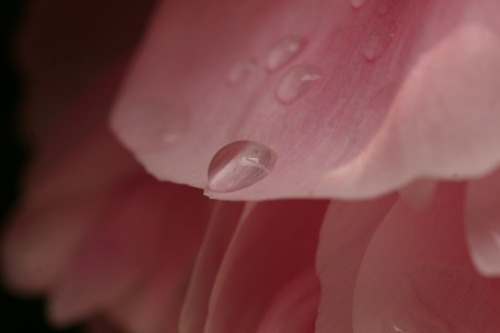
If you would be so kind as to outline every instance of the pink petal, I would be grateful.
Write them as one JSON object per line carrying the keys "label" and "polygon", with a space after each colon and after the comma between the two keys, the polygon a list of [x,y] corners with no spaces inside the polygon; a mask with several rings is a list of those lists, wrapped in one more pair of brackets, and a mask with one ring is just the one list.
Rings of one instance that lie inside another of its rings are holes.
{"label": "pink petal", "polygon": [[37,141],[34,149],[33,160],[29,166],[25,181],[26,185],[24,202],[32,209],[45,205],[47,200],[53,200],[60,198],[83,196],[113,187],[117,182],[141,172],[140,168],[127,151],[122,148],[110,133],[106,125],[107,112],[114,98],[125,68],[124,64],[120,64],[105,72],[86,88],[83,94],[64,110],[64,114],[45,127],[41,126],[35,131],[44,133],[41,140]]}
{"label": "pink petal", "polygon": [[500,82],[500,42],[496,28],[479,23],[485,19],[471,8],[468,21],[457,27],[434,47],[423,54],[407,78],[393,102],[384,124],[379,133],[372,141],[365,151],[347,166],[331,173],[329,177],[336,185],[339,190],[345,189],[350,191],[353,196],[361,195],[368,196],[396,187],[422,175],[448,179],[476,177],[493,171],[500,161],[497,144],[500,139],[500,99],[498,93]]}
{"label": "pink petal", "polygon": [[500,276],[500,172],[498,169],[496,172],[480,179],[468,182],[465,212],[466,234],[473,261],[477,269],[483,274],[489,276]]}
{"label": "pink petal", "polygon": [[[308,295],[317,288],[315,292],[319,295],[319,284],[313,285],[317,278],[311,268],[314,263],[319,229],[326,206],[325,201],[278,201],[258,203],[245,220],[240,223],[230,244],[218,274],[212,294],[205,329],[206,333],[227,332],[256,332],[267,311],[275,313],[293,313],[295,308],[299,309],[301,305],[295,301],[303,295]],[[303,313],[307,318],[292,318],[280,317],[287,323],[281,323],[282,327],[295,323],[299,324],[306,320],[309,324],[313,323],[317,306],[316,302],[306,302],[312,307]],[[289,283],[295,286],[298,296],[291,296],[279,291]],[[260,328],[264,331],[267,324],[276,327],[277,323],[271,323],[266,319]],[[294,277],[302,274],[308,275],[293,281]]]}
{"label": "pink petal", "polygon": [[56,283],[59,276],[64,270],[74,254],[91,222],[95,220],[97,215],[101,212],[106,195],[86,197],[49,204],[42,209],[23,212],[12,221],[10,227],[4,236],[2,247],[3,274],[7,282],[11,287],[23,292],[36,293],[48,291]]}
{"label": "pink petal", "polygon": [[492,333],[497,332],[500,325],[498,314],[500,310],[500,281],[487,279],[478,275],[474,270],[468,255],[462,228],[463,215],[462,211],[465,193],[463,184],[443,184],[438,187],[435,200],[429,210],[417,212],[401,201],[395,204],[374,235],[364,257],[356,284],[353,312],[355,333],[370,332],[376,333],[397,332],[422,332],[431,333],[476,332]]}
{"label": "pink petal", "polygon": [[[276,165],[266,176],[237,167],[232,169],[246,187],[230,193],[206,192],[213,198],[252,199],[299,197],[335,197],[350,198],[369,197],[390,191],[423,176],[450,178],[476,176],[492,170],[500,161],[497,151],[500,100],[496,89],[500,84],[500,27],[494,14],[500,9],[500,4],[493,0],[477,2],[461,0],[450,6],[449,1],[397,1],[391,7],[382,1],[371,1],[355,11],[347,1],[294,1],[288,2],[257,0],[243,3],[225,0],[211,1],[164,1],[159,8],[115,109],[112,126],[120,139],[156,178],[207,188],[207,169],[212,157],[228,143],[245,140],[261,144],[277,155]],[[275,66],[276,59],[284,59],[281,66]],[[289,41],[304,41],[298,47]]]}
{"label": "pink petal", "polygon": [[[143,261],[154,259],[154,266],[146,270],[142,269],[141,279],[134,287],[117,296],[108,306],[106,310],[112,319],[117,322],[128,332],[146,333],[169,332],[175,332],[179,326],[180,314],[188,288],[196,257],[202,243],[206,228],[215,202],[209,200],[197,189],[165,183],[157,183],[157,186],[171,188],[170,199],[166,201],[163,195],[156,195],[148,200],[155,200],[159,204],[154,207],[158,212],[164,231],[155,238],[149,238],[147,242],[158,242],[159,248],[153,253],[141,255]],[[140,240],[134,239],[130,247],[134,246]],[[136,217],[136,222],[144,219],[144,217]],[[117,280],[123,280],[124,276],[119,276]],[[144,216],[148,210],[141,212]],[[129,267],[134,263],[129,261]]]}
{"label": "pink petal", "polygon": [[363,257],[371,237],[396,200],[396,195],[392,195],[374,200],[363,202],[350,202],[332,201],[326,213],[322,228],[319,242],[318,255],[316,264],[322,287],[321,300],[319,307],[316,325],[316,333],[339,332],[352,333],[352,312],[355,283]]}
{"label": "pink petal", "polygon": [[213,286],[223,259],[230,241],[237,226],[242,211],[245,204],[241,202],[218,202],[210,221],[203,243],[199,250],[183,306],[179,324],[179,331],[183,333],[197,333],[203,331],[205,320],[208,314],[208,308]]}
{"label": "pink petal", "polygon": [[122,185],[116,192],[113,202],[106,207],[106,211],[100,216],[88,234],[85,243],[77,252],[68,269],[59,278],[51,295],[49,312],[52,320],[58,324],[63,324],[86,317],[109,303],[126,291],[150,271],[161,255],[162,242],[168,226],[168,215],[176,208],[169,205],[175,201],[176,196],[189,197],[178,192],[178,187],[170,184],[161,184],[151,179],[143,177]]}
{"label": "pink petal", "polygon": [[310,267],[282,287],[276,294],[274,298],[271,302],[258,328],[257,333],[272,333],[276,332],[299,333],[314,333],[320,295],[320,285],[313,267]]}
{"label": "pink petal", "polygon": [[56,282],[56,278],[66,266],[85,232],[109,201],[109,197],[116,189],[117,184],[139,172],[139,168],[126,151],[121,148],[105,127],[106,110],[109,106],[121,76],[119,68],[113,68],[79,99],[54,126],[38,129],[47,133],[37,144],[32,162],[29,166],[25,181],[25,193],[14,216],[10,230],[5,236],[2,254],[6,277],[12,286],[25,292],[37,292],[44,291]]}
{"label": "pink petal", "polygon": [[[24,106],[25,133],[35,134],[36,144],[43,141],[56,120],[67,112],[68,105],[79,99],[82,92],[104,72],[129,58],[130,54],[140,37],[152,6],[156,0],[146,0],[142,1],[128,0],[119,1],[119,5],[97,0],[76,0],[69,3],[47,0],[30,1],[23,9],[24,16],[17,33],[17,42],[15,46],[16,59],[22,70],[23,78],[27,87]],[[77,127],[71,129],[78,131]]]}

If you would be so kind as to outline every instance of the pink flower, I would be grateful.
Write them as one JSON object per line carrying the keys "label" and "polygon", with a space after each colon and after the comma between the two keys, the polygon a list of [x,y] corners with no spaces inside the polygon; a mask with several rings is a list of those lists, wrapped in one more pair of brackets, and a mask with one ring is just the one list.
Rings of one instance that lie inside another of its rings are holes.
{"label": "pink flower", "polygon": [[[500,275],[500,150],[500,26],[496,17],[500,4],[495,1],[360,0],[268,1],[160,1],[138,47],[134,45],[146,7],[136,10],[133,1],[121,3],[119,15],[110,7],[95,32],[88,30],[88,16],[79,9],[74,14],[80,21],[40,0],[21,38],[19,56],[33,88],[27,100],[27,127],[41,137],[25,183],[25,194],[2,245],[6,283],[20,292],[49,295],[49,317],[57,326],[80,320],[93,320],[96,331],[102,323],[111,324],[126,332],[237,333],[304,333],[467,332],[496,333],[500,328],[500,281],[494,277]],[[61,14],[70,26],[68,37],[56,41],[53,31],[60,31]],[[56,56],[61,63],[47,69],[44,59]],[[103,4],[82,2],[91,14]],[[43,111],[54,110],[50,120]]]}

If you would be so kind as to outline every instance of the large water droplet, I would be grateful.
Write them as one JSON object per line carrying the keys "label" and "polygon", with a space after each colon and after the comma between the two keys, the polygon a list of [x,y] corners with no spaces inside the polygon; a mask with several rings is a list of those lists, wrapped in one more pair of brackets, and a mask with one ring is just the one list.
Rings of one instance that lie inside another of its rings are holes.
{"label": "large water droplet", "polygon": [[369,35],[364,44],[363,52],[365,57],[368,61],[372,61],[378,59],[387,49],[391,43],[397,29],[397,26],[395,22],[390,22],[377,27],[373,30]]}
{"label": "large water droplet", "polygon": [[395,0],[381,0],[380,2],[377,10],[379,15],[383,16],[384,15],[388,14],[391,9],[394,5],[395,4]]}
{"label": "large water droplet", "polygon": [[249,58],[242,60],[235,63],[229,72],[227,79],[230,84],[236,84],[248,78],[257,67],[257,60],[254,58]]}
{"label": "large water droplet", "polygon": [[279,101],[285,104],[291,104],[310,91],[316,82],[322,77],[318,68],[311,65],[302,64],[291,68],[284,75],[281,79],[277,87],[276,96]]}
{"label": "large water droplet", "polygon": [[369,0],[351,0],[351,6],[356,9],[358,9],[364,6],[368,1]]}
{"label": "large water droplet", "polygon": [[282,39],[275,44],[271,49],[268,55],[267,62],[267,67],[269,71],[274,71],[284,66],[289,63],[303,50],[305,43],[304,39],[296,36],[289,36]]}
{"label": "large water droplet", "polygon": [[171,102],[162,100],[147,100],[126,104],[119,106],[120,111],[118,112],[113,121],[113,126],[120,134],[120,138],[129,148],[144,151],[149,151],[161,149],[177,142],[186,131],[188,127],[189,114],[186,110]]}
{"label": "large water droplet", "polygon": [[271,172],[275,164],[277,156],[273,150],[262,144],[250,141],[237,141],[223,147],[215,154],[210,163],[208,171],[208,186],[211,190],[219,192],[231,192],[245,188],[261,180]]}

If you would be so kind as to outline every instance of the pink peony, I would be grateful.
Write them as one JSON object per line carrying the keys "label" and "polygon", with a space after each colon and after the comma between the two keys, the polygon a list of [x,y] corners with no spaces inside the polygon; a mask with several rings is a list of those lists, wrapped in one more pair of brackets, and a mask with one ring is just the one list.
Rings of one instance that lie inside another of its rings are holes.
{"label": "pink peony", "polygon": [[111,7],[96,0],[64,3],[42,0],[33,2],[16,51],[29,84],[24,131],[36,133],[35,153],[24,183],[24,196],[4,237],[2,251],[5,282],[13,289],[26,294],[48,295],[48,316],[56,326],[88,320],[90,332],[112,332],[108,324],[121,332],[140,333],[399,333],[499,333],[500,325],[500,225],[500,35],[500,3],[496,0],[335,0],[159,1],[145,33],[141,28],[151,4],[125,0]]}

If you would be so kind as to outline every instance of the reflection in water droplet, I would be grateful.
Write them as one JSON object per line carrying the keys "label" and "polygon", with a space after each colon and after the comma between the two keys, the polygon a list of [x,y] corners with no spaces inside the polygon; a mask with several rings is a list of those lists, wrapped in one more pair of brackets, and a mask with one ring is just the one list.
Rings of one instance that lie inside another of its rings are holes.
{"label": "reflection in water droplet", "polygon": [[261,180],[271,172],[275,164],[277,156],[273,150],[262,144],[250,141],[237,141],[223,147],[215,154],[210,163],[208,171],[208,186],[211,190],[219,192],[231,192],[245,188]]}
{"label": "reflection in water droplet", "polygon": [[285,104],[289,104],[294,102],[311,90],[314,85],[321,77],[320,70],[313,66],[304,64],[293,67],[287,71],[281,79],[277,87],[276,96],[279,101]]}
{"label": "reflection in water droplet", "polygon": [[375,60],[381,56],[387,49],[391,43],[395,34],[397,27],[396,23],[392,22],[381,25],[374,29],[369,35],[365,42],[363,50],[365,58],[369,61]]}
{"label": "reflection in water droplet", "polygon": [[391,9],[394,6],[395,0],[381,0],[378,7],[378,14],[382,16],[388,14]]}
{"label": "reflection in water droplet", "polygon": [[113,120],[113,127],[121,133],[120,138],[129,148],[136,150],[149,151],[161,149],[177,142],[186,131],[188,127],[188,122],[189,116],[186,110],[168,101],[158,100],[148,100],[127,104],[118,107],[123,111],[118,112],[116,116]]}
{"label": "reflection in water droplet", "polygon": [[269,71],[274,71],[284,66],[290,62],[303,50],[305,43],[304,39],[296,36],[289,36],[282,39],[275,44],[271,49],[268,55],[267,62],[267,67]]}
{"label": "reflection in water droplet", "polygon": [[369,0],[351,0],[351,6],[356,9],[358,9],[364,6],[368,1]]}
{"label": "reflection in water droplet", "polygon": [[240,61],[235,64],[234,65],[229,72],[227,78],[229,83],[235,84],[249,77],[254,70],[256,69],[257,65],[257,60],[254,58],[249,58]]}

